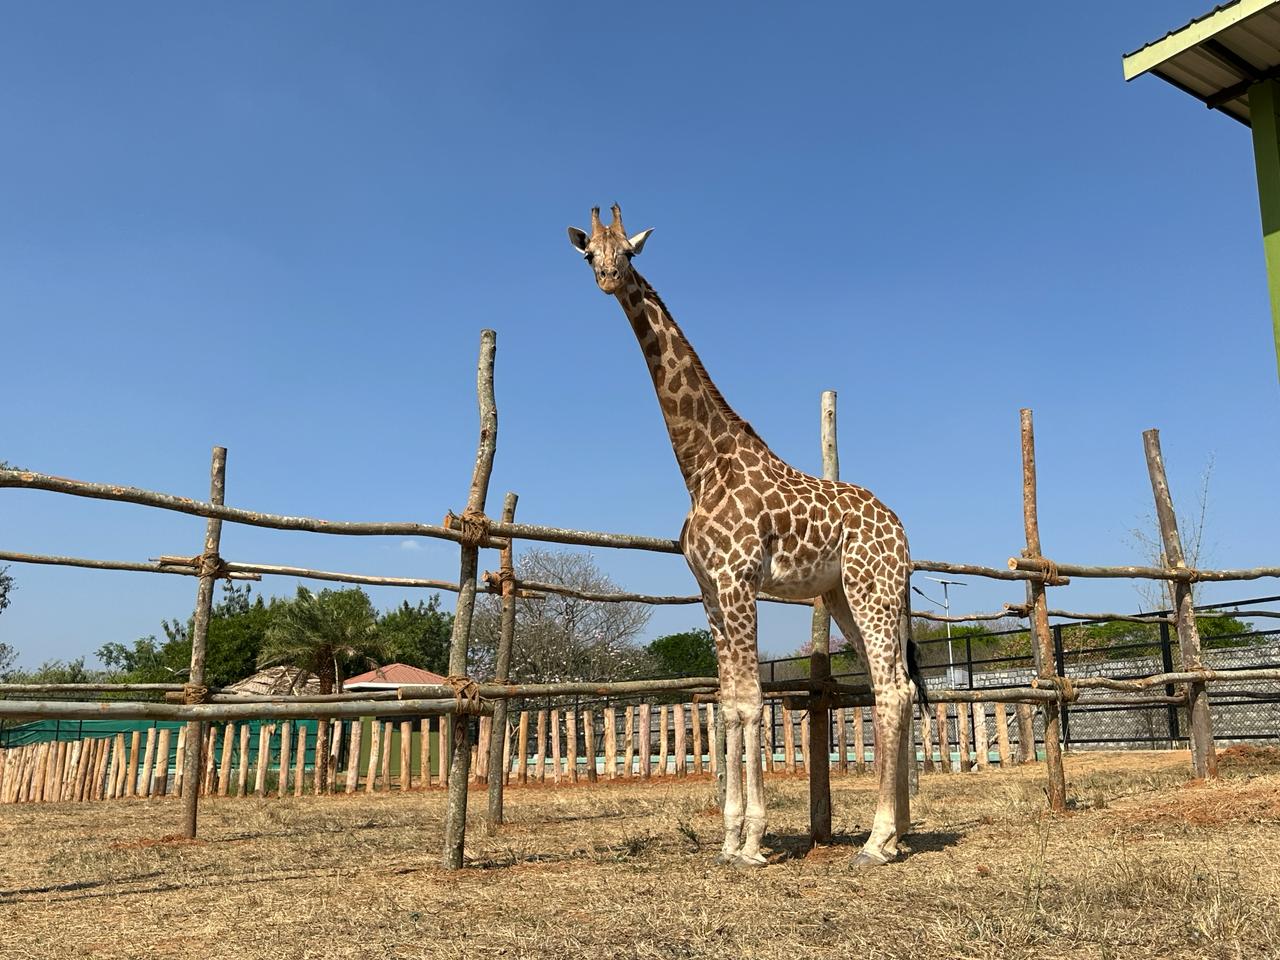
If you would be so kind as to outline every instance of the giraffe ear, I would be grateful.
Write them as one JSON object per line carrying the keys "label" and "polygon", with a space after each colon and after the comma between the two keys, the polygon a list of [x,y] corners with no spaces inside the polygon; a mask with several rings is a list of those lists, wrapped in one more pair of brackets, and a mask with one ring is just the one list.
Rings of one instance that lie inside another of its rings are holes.
{"label": "giraffe ear", "polygon": [[653,228],[649,228],[635,235],[629,239],[629,243],[635,256],[640,254],[649,235],[653,232]]}
{"label": "giraffe ear", "polygon": [[588,238],[587,234],[581,229],[574,227],[568,227],[568,235],[571,243],[574,248],[581,252],[585,252],[587,244]]}

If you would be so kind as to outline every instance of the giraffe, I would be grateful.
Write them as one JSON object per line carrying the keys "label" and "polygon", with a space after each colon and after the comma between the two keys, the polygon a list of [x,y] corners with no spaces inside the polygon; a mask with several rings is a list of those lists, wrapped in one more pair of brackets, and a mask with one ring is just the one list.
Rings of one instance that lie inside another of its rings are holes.
{"label": "giraffe", "polygon": [[[910,826],[905,791],[897,789],[910,747],[911,684],[925,696],[909,635],[909,546],[897,515],[868,491],[855,485],[811,477],[785,463],[727,403],[655,290],[631,265],[653,231],[627,236],[616,203],[609,226],[602,225],[598,206],[591,211],[591,233],[570,226],[569,240],[591,266],[599,289],[617,299],[632,326],[652,378],[674,452],[692,501],[678,541],[698,585],[716,648],[728,756],[724,810],[724,842],[717,859],[721,863],[754,868],[768,863],[761,846],[767,824],[760,739],[763,702],[758,665],[756,596],[762,592],[795,599],[821,598],[844,635],[857,646],[867,665],[878,710],[878,800],[870,835],[852,863],[858,867],[881,866],[898,856],[898,841]],[[741,774],[745,747],[745,799]]]}

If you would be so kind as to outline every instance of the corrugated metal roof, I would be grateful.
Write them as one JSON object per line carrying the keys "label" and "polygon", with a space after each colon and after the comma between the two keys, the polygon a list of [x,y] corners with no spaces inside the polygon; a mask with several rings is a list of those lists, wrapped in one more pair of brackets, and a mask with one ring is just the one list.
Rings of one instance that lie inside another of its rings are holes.
{"label": "corrugated metal roof", "polygon": [[401,663],[393,663],[350,678],[344,682],[344,689],[349,690],[358,688],[371,689],[380,688],[389,689],[408,684],[441,684],[445,682],[445,678],[431,671]]}
{"label": "corrugated metal roof", "polygon": [[1232,0],[1227,3],[1125,56],[1123,60],[1126,81],[1149,72],[1244,124],[1250,124],[1248,88],[1260,80],[1280,77],[1280,0]]}

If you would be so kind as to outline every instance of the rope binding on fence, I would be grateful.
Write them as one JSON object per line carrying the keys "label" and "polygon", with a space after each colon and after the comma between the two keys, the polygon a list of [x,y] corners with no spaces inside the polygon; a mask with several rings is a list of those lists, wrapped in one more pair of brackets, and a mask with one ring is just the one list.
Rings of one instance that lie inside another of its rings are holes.
{"label": "rope binding on fence", "polygon": [[460,535],[460,541],[464,546],[479,547],[485,540],[489,539],[491,521],[483,511],[467,507],[460,516],[450,511],[445,516],[443,525],[448,529],[453,529],[458,531]]}
{"label": "rope binding on fence", "polygon": [[460,714],[480,714],[482,702],[479,684],[472,678],[462,675],[451,675],[445,678],[445,683],[453,689],[456,700],[456,711]]}
{"label": "rope binding on fence", "polygon": [[188,682],[183,684],[182,697],[182,703],[190,705],[210,702],[209,695],[209,689],[207,685]]}
{"label": "rope binding on fence", "polygon": [[1054,691],[1059,702],[1075,702],[1080,695],[1070,677],[1051,675],[1051,676],[1033,677],[1030,684],[1033,689],[1045,689]]}

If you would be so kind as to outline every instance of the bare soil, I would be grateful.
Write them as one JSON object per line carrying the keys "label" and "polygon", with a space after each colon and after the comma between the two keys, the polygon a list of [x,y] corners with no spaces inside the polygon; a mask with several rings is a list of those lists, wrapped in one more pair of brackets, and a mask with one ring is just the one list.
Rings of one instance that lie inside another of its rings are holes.
{"label": "bare soil", "polygon": [[[907,857],[885,868],[860,873],[849,868],[874,811],[874,777],[832,775],[836,843],[810,851],[806,843],[807,787],[804,778],[769,778],[771,865],[748,873],[712,864],[721,833],[709,778],[508,789],[508,824],[491,837],[477,815],[468,826],[468,870],[450,874],[438,869],[442,791],[292,799],[211,799],[202,806],[200,842],[178,839],[179,807],[173,800],[0,807],[0,958],[150,958],[244,960],[307,958],[788,958],[864,957],[871,958],[1251,958],[1280,956],[1280,751],[1234,748],[1222,754],[1220,781],[1190,781],[1186,753],[1076,754],[1066,759],[1072,812],[1058,817],[1046,813],[1041,765],[984,773],[922,776]],[[484,790],[473,792],[473,814],[484,811]]]}

